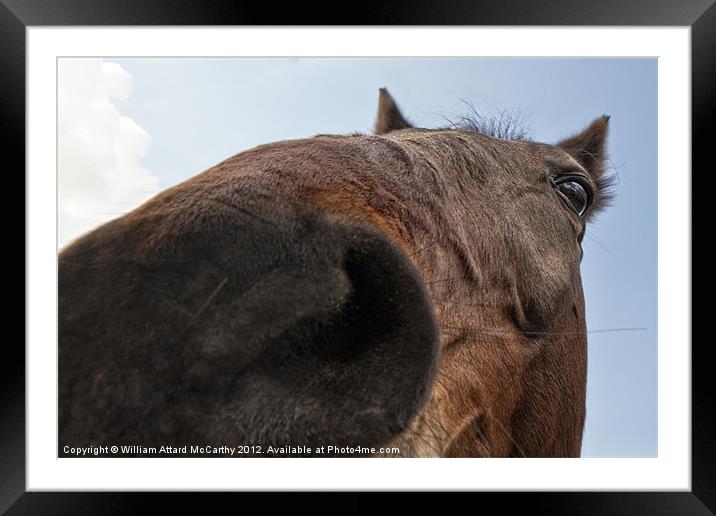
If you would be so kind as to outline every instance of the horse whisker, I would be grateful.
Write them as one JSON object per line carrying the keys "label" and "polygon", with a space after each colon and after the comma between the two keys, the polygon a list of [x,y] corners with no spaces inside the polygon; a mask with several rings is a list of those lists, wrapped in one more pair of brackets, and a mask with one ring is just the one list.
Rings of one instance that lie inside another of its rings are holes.
{"label": "horse whisker", "polygon": [[[517,332],[496,328],[484,328],[468,326],[442,326],[440,330],[467,330],[475,332],[491,334],[501,334],[508,335],[518,333],[529,336],[564,335],[582,335],[582,332],[556,332],[534,331],[521,331]],[[619,332],[645,331],[649,328],[646,327],[624,327],[622,328],[613,328],[589,330],[585,331],[588,334]]]}
{"label": "horse whisker", "polygon": [[226,276],[219,284],[207,299],[204,303],[194,315],[189,322],[187,326],[191,326],[191,325],[203,311],[211,302],[228,281]]}

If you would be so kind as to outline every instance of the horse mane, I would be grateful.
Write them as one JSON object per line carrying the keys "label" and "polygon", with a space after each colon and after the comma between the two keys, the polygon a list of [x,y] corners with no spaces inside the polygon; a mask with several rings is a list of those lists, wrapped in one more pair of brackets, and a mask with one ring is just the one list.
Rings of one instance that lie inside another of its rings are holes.
{"label": "horse mane", "polygon": [[525,124],[526,116],[522,113],[518,111],[502,110],[490,115],[485,115],[479,112],[473,103],[464,99],[460,99],[467,108],[467,112],[453,117],[443,115],[443,118],[448,124],[447,128],[468,130],[488,136],[500,139],[509,140],[530,140],[530,132]]}

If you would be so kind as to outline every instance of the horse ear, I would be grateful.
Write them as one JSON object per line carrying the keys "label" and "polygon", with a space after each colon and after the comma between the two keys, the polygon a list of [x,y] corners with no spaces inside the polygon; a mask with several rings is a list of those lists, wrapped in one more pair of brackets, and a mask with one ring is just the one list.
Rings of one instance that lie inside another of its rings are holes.
{"label": "horse ear", "polygon": [[400,111],[395,101],[386,88],[379,89],[379,103],[377,116],[374,130],[374,134],[378,135],[387,133],[391,131],[401,129],[413,127],[405,118]]}
{"label": "horse ear", "polygon": [[591,122],[589,126],[579,133],[575,135],[560,141],[557,145],[568,153],[598,182],[603,175],[605,170],[606,152],[606,138],[608,130],[609,115],[604,115]]}
{"label": "horse ear", "polygon": [[580,133],[560,141],[557,145],[571,155],[591,176],[596,185],[595,198],[593,206],[590,211],[590,218],[610,204],[614,196],[613,188],[614,184],[614,177],[605,175],[606,151],[606,138],[608,130],[609,115],[604,115],[591,122],[591,124]]}

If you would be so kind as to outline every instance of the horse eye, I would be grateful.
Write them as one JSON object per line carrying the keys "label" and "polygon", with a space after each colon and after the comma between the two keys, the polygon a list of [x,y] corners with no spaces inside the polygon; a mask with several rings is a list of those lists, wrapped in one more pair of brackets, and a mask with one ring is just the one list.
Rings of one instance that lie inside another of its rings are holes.
{"label": "horse eye", "polygon": [[567,180],[556,185],[557,189],[562,195],[578,215],[578,216],[582,217],[587,211],[591,202],[591,190],[586,187],[580,182],[572,180]]}

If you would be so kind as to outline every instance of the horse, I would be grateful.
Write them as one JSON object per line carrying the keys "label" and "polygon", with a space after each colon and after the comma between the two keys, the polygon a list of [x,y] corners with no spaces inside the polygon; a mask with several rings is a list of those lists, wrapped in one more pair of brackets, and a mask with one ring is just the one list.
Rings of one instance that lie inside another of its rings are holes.
{"label": "horse", "polygon": [[585,416],[587,345],[584,296],[579,273],[585,227],[611,200],[611,181],[605,171],[608,116],[598,117],[583,130],[552,145],[493,133],[480,122],[433,129],[413,127],[388,91],[381,88],[373,134],[326,135],[262,145],[240,153],[159,194],[132,211],[76,239],[58,254],[58,443],[60,447],[122,445],[127,457],[168,444],[180,450],[195,443],[221,447],[240,443],[236,456],[350,456],[353,450],[381,457],[579,457]]}

